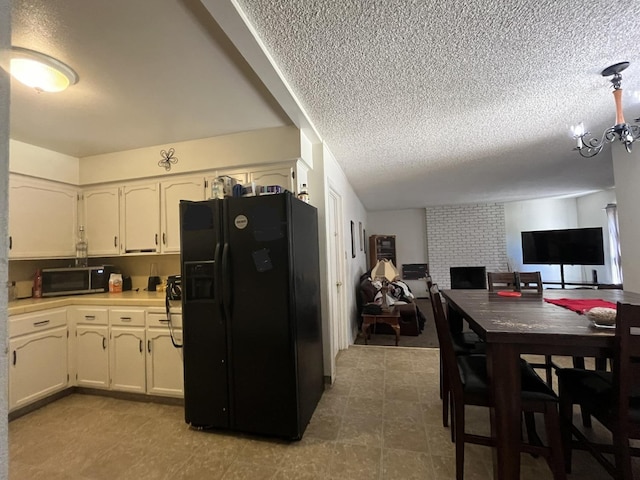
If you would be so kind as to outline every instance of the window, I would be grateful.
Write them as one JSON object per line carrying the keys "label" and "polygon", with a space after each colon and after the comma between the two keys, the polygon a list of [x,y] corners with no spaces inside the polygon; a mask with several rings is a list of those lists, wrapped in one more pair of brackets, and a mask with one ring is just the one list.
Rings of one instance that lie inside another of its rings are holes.
{"label": "window", "polygon": [[612,283],[617,284],[622,284],[623,280],[621,262],[621,258],[618,221],[617,208],[617,204],[608,204],[605,208],[607,216],[609,237],[611,268],[611,273]]}

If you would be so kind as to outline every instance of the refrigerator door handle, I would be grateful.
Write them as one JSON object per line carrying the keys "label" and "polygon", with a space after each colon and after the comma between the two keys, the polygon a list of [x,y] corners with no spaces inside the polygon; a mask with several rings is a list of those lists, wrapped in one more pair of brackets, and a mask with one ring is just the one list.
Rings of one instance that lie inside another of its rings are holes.
{"label": "refrigerator door handle", "polygon": [[231,317],[231,293],[229,261],[229,243],[225,242],[223,247],[222,256],[222,274],[221,279],[223,295],[223,300],[222,302],[225,317],[228,321]]}

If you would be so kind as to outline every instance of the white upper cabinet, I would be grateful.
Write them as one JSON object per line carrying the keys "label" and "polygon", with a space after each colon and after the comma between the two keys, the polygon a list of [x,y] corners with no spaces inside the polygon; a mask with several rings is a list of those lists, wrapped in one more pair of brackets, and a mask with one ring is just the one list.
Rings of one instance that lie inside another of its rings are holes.
{"label": "white upper cabinet", "polygon": [[29,179],[11,174],[9,188],[9,258],[20,258],[71,257],[75,255],[75,244],[77,228],[77,217],[78,189],[67,185],[48,181]]}
{"label": "white upper cabinet", "polygon": [[302,184],[308,184],[308,167],[301,161],[296,161],[283,164],[257,168],[248,172],[248,181],[263,187],[273,185],[279,185],[284,189],[296,194],[301,191]]}
{"label": "white upper cabinet", "polygon": [[206,198],[209,199],[213,198],[212,191],[213,182],[220,177],[229,177],[235,180],[236,184],[243,185],[247,184],[247,180],[248,174],[246,170],[218,170],[215,175],[207,177],[206,184]]}
{"label": "white upper cabinet", "polygon": [[249,172],[249,182],[255,182],[256,185],[263,186],[278,185],[285,189],[295,193],[296,190],[294,176],[295,178],[295,170],[291,166],[287,165],[273,168],[266,168]]}
{"label": "white upper cabinet", "polygon": [[84,223],[88,244],[88,251],[90,256],[98,256],[118,254],[120,250],[119,193],[119,187],[104,187],[100,188],[83,190],[84,216]]}
{"label": "white upper cabinet", "polygon": [[186,200],[199,201],[205,199],[205,184],[204,177],[192,177],[188,178],[181,178],[161,183],[161,253],[174,253],[180,251],[180,239],[179,206],[180,200]]}
{"label": "white upper cabinet", "polygon": [[145,184],[133,184],[122,186],[121,209],[121,228],[122,236],[120,253],[158,252],[160,247],[160,183],[147,183]]}

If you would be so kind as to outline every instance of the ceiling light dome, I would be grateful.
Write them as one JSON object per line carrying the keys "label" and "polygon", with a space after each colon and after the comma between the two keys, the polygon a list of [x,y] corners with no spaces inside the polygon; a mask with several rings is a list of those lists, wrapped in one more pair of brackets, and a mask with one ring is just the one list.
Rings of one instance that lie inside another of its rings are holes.
{"label": "ceiling light dome", "polygon": [[78,75],[72,68],[60,61],[54,58],[39,52],[19,47],[12,47],[11,56],[10,71],[13,76],[22,83],[38,91],[53,92],[59,92],[64,90],[70,85],[77,83],[78,79]]}

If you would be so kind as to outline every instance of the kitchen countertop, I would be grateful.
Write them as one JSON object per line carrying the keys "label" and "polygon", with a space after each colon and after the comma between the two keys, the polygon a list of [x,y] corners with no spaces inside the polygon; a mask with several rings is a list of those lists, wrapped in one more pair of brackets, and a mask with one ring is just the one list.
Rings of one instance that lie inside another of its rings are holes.
{"label": "kitchen countertop", "polygon": [[[77,305],[108,306],[122,306],[165,307],[165,292],[127,291],[119,293],[97,293],[93,294],[23,299],[8,302],[8,312],[9,316],[40,311],[53,308]],[[181,301],[171,301],[172,312],[181,313]]]}

